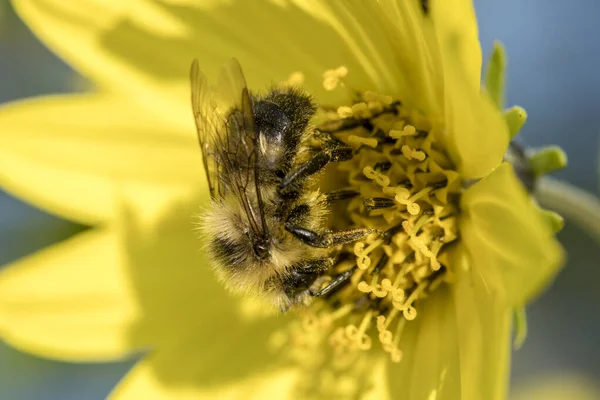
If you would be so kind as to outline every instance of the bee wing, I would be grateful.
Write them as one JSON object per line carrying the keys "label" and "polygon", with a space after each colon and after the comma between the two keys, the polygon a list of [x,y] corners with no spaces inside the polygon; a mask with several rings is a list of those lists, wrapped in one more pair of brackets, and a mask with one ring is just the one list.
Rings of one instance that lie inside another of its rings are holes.
{"label": "bee wing", "polygon": [[[231,191],[239,200],[245,212],[254,235],[265,237],[267,230],[258,178],[259,148],[258,144],[259,136],[255,124],[251,99],[242,70],[237,60],[233,59],[221,69],[215,98],[207,85],[206,78],[199,70],[197,60],[192,65],[191,75],[192,89],[192,104],[197,127],[199,141],[202,148],[211,194],[223,197],[226,192]],[[251,192],[255,193],[256,205],[248,198]]]}
{"label": "bee wing", "polygon": [[192,64],[190,72],[191,92],[191,103],[197,131],[197,135],[203,158],[203,162],[211,197],[213,198],[218,195],[223,196],[224,194],[220,186],[219,177],[218,157],[215,153],[217,143],[220,141],[219,136],[219,127],[223,125],[222,119],[216,109],[213,99],[212,91],[208,85],[206,76],[200,71],[199,67],[198,60],[194,60]]}

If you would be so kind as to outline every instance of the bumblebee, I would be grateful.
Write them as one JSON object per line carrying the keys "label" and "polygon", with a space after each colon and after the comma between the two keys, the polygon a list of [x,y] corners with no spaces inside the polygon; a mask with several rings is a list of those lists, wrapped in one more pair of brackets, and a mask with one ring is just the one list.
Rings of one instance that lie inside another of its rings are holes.
{"label": "bumblebee", "polygon": [[262,296],[282,310],[301,304],[308,304],[311,296],[327,293],[347,279],[335,279],[325,288],[319,289],[318,278],[324,275],[335,262],[335,256],[330,249],[361,239],[373,231],[366,228],[335,231],[324,230],[324,222],[329,212],[328,207],[331,201],[352,197],[358,193],[343,190],[326,194],[312,188],[311,179],[329,163],[351,159],[354,150],[338,141],[320,139],[325,144],[317,149],[308,143],[320,135],[308,125],[316,109],[310,97],[298,88],[273,88],[264,95],[254,95],[248,89],[239,63],[234,58],[221,69],[216,91],[210,87],[196,60],[192,64],[190,76],[192,108],[211,197],[210,205],[201,217],[201,229],[206,237],[207,249],[218,277],[233,291]]}

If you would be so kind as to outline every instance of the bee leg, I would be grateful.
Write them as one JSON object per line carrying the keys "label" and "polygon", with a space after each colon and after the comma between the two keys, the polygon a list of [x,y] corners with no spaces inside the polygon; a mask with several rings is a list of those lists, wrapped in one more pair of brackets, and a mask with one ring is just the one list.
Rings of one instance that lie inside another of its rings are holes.
{"label": "bee leg", "polygon": [[311,159],[301,166],[287,175],[280,184],[280,190],[284,190],[298,182],[318,172],[326,166],[330,162],[344,161],[352,158],[354,149],[347,147],[339,147],[333,149],[325,150],[317,154]]}
{"label": "bee leg", "polygon": [[286,223],[284,228],[304,243],[310,246],[320,248],[327,248],[336,245],[356,241],[372,233],[376,233],[376,230],[367,228],[360,228],[342,231],[329,232],[322,234],[297,226]]}
{"label": "bee leg", "polygon": [[315,130],[314,137],[322,142],[326,146],[329,148],[346,147],[348,146],[345,143],[333,136],[333,132],[326,132],[318,130]]}
{"label": "bee leg", "polygon": [[318,276],[328,271],[329,267],[333,265],[334,260],[330,258],[324,258],[320,259],[317,259],[302,261],[291,266],[287,274],[282,277],[282,284],[284,292],[292,302],[293,302],[309,289]]}
{"label": "bee leg", "polygon": [[359,193],[359,192],[352,190],[336,190],[338,191],[333,191],[325,194],[327,203],[330,203],[347,199],[352,198],[360,194]]}
{"label": "bee leg", "polygon": [[336,276],[328,285],[321,289],[315,292],[309,291],[311,296],[318,297],[326,296],[334,291],[340,287],[348,281],[356,270],[357,266],[355,266],[348,270]]}

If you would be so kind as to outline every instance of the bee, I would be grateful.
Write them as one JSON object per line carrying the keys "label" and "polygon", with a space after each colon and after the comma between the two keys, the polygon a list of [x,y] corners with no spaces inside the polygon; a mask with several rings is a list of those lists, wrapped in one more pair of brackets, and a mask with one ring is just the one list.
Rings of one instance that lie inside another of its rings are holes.
{"label": "bee", "polygon": [[327,194],[311,189],[311,179],[329,163],[351,159],[353,149],[334,139],[322,139],[327,143],[316,150],[307,143],[318,134],[308,125],[316,109],[312,101],[305,92],[297,88],[274,88],[264,95],[254,95],[248,90],[242,69],[234,58],[221,69],[216,91],[210,87],[196,60],[192,64],[190,75],[192,107],[211,198],[210,205],[201,217],[201,229],[206,237],[207,249],[217,275],[230,290],[261,296],[284,311],[293,306],[309,303],[311,297],[330,292],[349,278],[352,273],[346,272],[343,279],[337,277],[324,289],[315,288],[317,279],[325,274],[336,261],[331,249],[360,239],[371,233],[372,229],[362,228],[331,232],[323,227],[330,202],[356,196],[356,192],[341,190]]}

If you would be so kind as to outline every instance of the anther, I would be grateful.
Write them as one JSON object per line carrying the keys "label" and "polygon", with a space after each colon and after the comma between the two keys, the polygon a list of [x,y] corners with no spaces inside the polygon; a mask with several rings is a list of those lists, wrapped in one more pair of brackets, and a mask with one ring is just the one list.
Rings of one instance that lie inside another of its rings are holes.
{"label": "anther", "polygon": [[409,136],[414,136],[418,133],[417,132],[414,126],[410,125],[405,125],[403,129],[402,130],[394,129],[390,130],[389,135],[391,137],[395,139],[401,139],[402,137]]}
{"label": "anther", "polygon": [[427,155],[422,151],[413,149],[409,146],[404,144],[401,148],[402,154],[409,160],[416,160],[420,162],[424,161],[426,159]]}
{"label": "anther", "polygon": [[390,178],[385,175],[379,172],[374,170],[371,166],[367,166],[363,168],[363,174],[368,178],[376,181],[376,183],[383,187],[387,187],[390,183]]}
{"label": "anther", "polygon": [[378,140],[374,138],[367,138],[354,135],[350,135],[347,140],[351,143],[360,145],[364,145],[368,146],[372,148],[376,148],[378,144]]}
{"label": "anther", "polygon": [[372,116],[372,114],[370,110],[366,103],[362,102],[361,102],[354,104],[351,108],[354,116],[358,118],[368,118]]}

